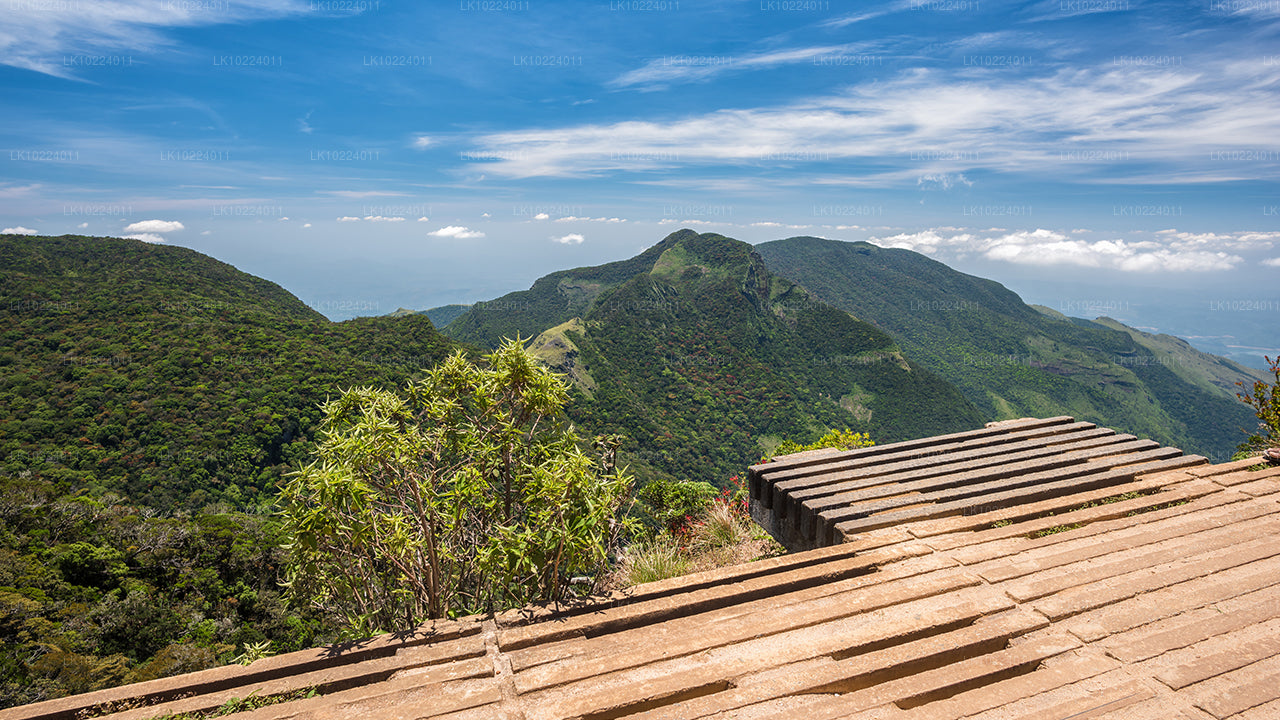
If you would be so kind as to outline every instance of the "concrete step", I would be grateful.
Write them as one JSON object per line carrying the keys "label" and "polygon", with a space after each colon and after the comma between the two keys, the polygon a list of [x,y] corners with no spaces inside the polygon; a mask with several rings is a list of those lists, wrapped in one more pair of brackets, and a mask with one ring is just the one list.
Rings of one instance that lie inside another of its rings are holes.
{"label": "concrete step", "polygon": [[1189,637],[1194,641],[1255,622],[1262,622],[1280,614],[1280,558],[1267,558],[1148,593],[1071,618],[1064,627],[1086,642],[1102,641],[1099,645],[1126,662],[1136,662],[1181,646],[1177,643]]}
{"label": "concrete step", "polygon": [[[860,648],[877,648],[906,642],[974,622],[980,617],[1013,608],[1008,598],[985,587],[974,587],[853,616],[815,627],[806,628],[617,672],[600,674],[578,682],[523,696],[528,720],[578,716],[618,716],[640,712],[727,690],[742,676],[765,669],[825,656],[858,652]],[[517,673],[516,682],[520,687],[523,673]]]}
{"label": "concrete step", "polygon": [[[927,544],[939,550],[949,550],[949,555],[966,565],[975,565],[998,558],[1037,551],[1047,547],[1111,533],[1201,511],[1210,508],[1246,500],[1246,496],[1233,492],[1214,491],[1215,486],[1208,481],[1195,480],[1165,491],[1132,499],[1076,510],[1084,503],[1071,501],[1066,510],[1052,516],[1021,522],[1014,526],[993,528],[968,534],[960,534],[926,540]],[[1105,498],[1133,491],[1140,482],[1094,491]],[[1046,530],[1083,523],[1085,527],[1031,537]],[[1185,501],[1182,505],[1165,506]]]}
{"label": "concrete step", "polygon": [[1217,676],[1191,686],[1178,693],[1186,696],[1200,709],[1221,720],[1257,707],[1280,700],[1280,657],[1273,656],[1234,671]]}
{"label": "concrete step", "polygon": [[1042,438],[950,453],[943,457],[918,458],[901,462],[878,464],[861,472],[851,471],[823,476],[824,483],[799,487],[786,483],[774,484],[774,506],[784,518],[801,504],[812,506],[834,506],[840,504],[843,498],[879,497],[897,487],[948,487],[985,478],[997,478],[1020,472],[1069,464],[1070,460],[1061,460],[1064,454],[1075,450],[1126,444],[1143,449],[1159,446],[1152,441],[1138,441],[1133,435],[1118,435],[1112,430],[1090,426],[1054,438],[1054,444],[1047,444]]}
{"label": "concrete step", "polygon": [[[1013,556],[1007,556],[969,566],[976,573],[994,583],[1038,573],[1043,577],[1045,572],[1104,556],[1114,562],[1145,552],[1142,548],[1157,550],[1162,547],[1176,547],[1186,544],[1193,535],[1198,543],[1229,543],[1243,525],[1257,522],[1276,523],[1280,520],[1268,517],[1274,510],[1257,502],[1241,502],[1188,514],[1180,514],[1148,523],[1135,524],[1102,534],[1086,534],[1056,543],[1028,549]],[[1075,572],[1073,568],[1061,572]]]}
{"label": "concrete step", "polygon": [[765,670],[738,679],[732,688],[718,694],[656,709],[630,718],[632,720],[656,720],[660,718],[682,718],[729,712],[799,694],[808,695],[845,694],[1003,649],[1011,639],[1046,626],[1044,620],[1030,613],[1014,610],[979,619],[974,623],[943,634],[934,635],[898,645],[864,652],[844,659],[824,658]]}
{"label": "concrete step", "polygon": [[990,509],[1035,501],[1106,487],[1112,487],[1132,482],[1134,475],[1200,464],[1206,460],[1198,456],[1182,456],[1107,470],[1100,473],[1069,477],[1055,482],[1040,483],[1003,491],[992,491],[981,498],[981,503],[976,503],[969,499],[932,505],[925,507],[888,513],[835,524],[818,532],[818,543],[831,543],[836,534],[845,539],[858,533],[921,519],[971,513],[976,509]]}
{"label": "concrete step", "polygon": [[[508,652],[514,670],[522,671],[550,664],[563,668],[570,663],[584,663],[598,669],[604,667],[593,663],[601,662],[620,670],[624,661],[646,662],[646,654],[658,651],[665,657],[678,657],[680,647],[733,643],[736,636],[755,637],[848,616],[905,600],[927,597],[960,588],[982,584],[978,578],[961,570],[944,556],[926,556],[893,564],[874,573],[792,592],[781,590],[777,595],[706,612],[688,612],[664,621],[618,633],[597,633],[550,643],[544,643]],[[690,632],[690,626],[699,628],[699,632]],[[909,584],[893,581],[909,579]],[[714,632],[722,628],[723,635]]]}
{"label": "concrete step", "polygon": [[1141,669],[1175,690],[1224,674],[1264,659],[1280,654],[1280,620],[1272,620],[1257,624],[1253,624],[1173,650],[1141,665]]}
{"label": "concrete step", "polygon": [[1116,603],[1140,594],[1279,554],[1280,550],[1273,536],[1153,566],[1139,568],[1123,575],[1110,577],[1099,581],[1067,588],[1034,601],[1033,606],[1054,621],[1106,605]]}
{"label": "concrete step", "polygon": [[1081,650],[1053,658],[1035,671],[958,694],[950,698],[912,709],[903,715],[904,720],[959,720],[1042,695],[1055,689],[1109,672],[1119,667],[1120,663],[1100,653]]}
{"label": "concrete step", "polygon": [[[1072,417],[1061,416],[1047,419],[1026,419],[1009,423],[1005,425],[853,450],[831,455],[781,456],[771,462],[754,465],[747,470],[752,498],[758,498],[768,507],[772,507],[772,493],[761,492],[761,488],[796,480],[802,481],[811,476],[859,468],[881,463],[933,457],[968,448],[1007,444],[1035,437],[1051,436],[1067,426],[1081,427]],[[802,483],[787,487],[803,487]]]}

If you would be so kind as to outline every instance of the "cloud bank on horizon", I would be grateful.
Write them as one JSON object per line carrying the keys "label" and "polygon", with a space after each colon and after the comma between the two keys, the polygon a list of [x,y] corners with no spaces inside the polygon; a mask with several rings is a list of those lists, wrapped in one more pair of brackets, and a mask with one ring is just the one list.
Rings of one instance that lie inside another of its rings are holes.
{"label": "cloud bank on horizon", "polygon": [[[0,190],[0,220],[12,231],[119,233],[149,242],[181,241],[216,256],[265,247],[346,259],[357,245],[394,259],[434,248],[433,268],[452,278],[535,272],[537,262],[582,264],[653,242],[675,226],[710,229],[753,241],[806,233],[910,249],[948,260],[978,259],[1025,273],[1051,268],[1100,269],[1147,275],[1224,274],[1280,264],[1280,1],[1243,0],[1174,7],[1126,1],[981,3],[964,0],[895,0],[849,12],[822,0],[782,3],[532,3],[515,0],[419,7],[379,1],[24,0],[0,6],[0,75],[12,110],[0,122],[8,157]],[[491,260],[448,254],[441,239],[479,242]]]}

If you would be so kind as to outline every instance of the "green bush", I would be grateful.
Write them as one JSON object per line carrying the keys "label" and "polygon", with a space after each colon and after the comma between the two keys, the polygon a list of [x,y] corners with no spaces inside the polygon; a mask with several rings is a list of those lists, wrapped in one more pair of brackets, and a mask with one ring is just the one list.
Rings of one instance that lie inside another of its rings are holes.
{"label": "green bush", "polygon": [[279,494],[290,556],[286,571],[289,599],[327,611],[343,621],[353,636],[411,628],[421,621],[562,599],[573,576],[586,575],[603,584],[608,555],[625,528],[617,516],[630,491],[631,478],[581,451],[575,431],[559,418],[568,396],[565,384],[513,340],[487,356],[484,369],[457,352],[402,395],[368,388],[353,389],[325,405],[316,459],[292,476]]}

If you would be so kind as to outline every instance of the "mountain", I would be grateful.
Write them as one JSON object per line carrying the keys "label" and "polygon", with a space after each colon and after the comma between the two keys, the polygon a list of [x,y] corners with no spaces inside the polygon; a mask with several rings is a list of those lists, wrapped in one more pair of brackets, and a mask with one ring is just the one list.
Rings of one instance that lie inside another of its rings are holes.
{"label": "mountain", "polygon": [[[805,286],[814,296],[875,325],[898,340],[906,354],[957,386],[986,419],[1066,414],[1154,439],[1219,460],[1226,459],[1257,420],[1222,384],[1230,374],[1220,374],[1219,381],[1198,380],[1215,361],[1195,359],[1199,371],[1176,367],[1154,341],[1106,324],[1039,312],[998,283],[959,272],[913,251],[809,237],[796,237],[755,246],[771,271]],[[1249,373],[1237,365],[1234,372]]]}
{"label": "mountain", "polygon": [[446,326],[458,317],[466,312],[471,306],[464,304],[452,304],[444,306],[438,307],[422,311],[431,321],[437,328]]}
{"label": "mountain", "polygon": [[403,317],[409,315],[425,315],[437,328],[445,326],[467,311],[472,306],[463,304],[452,304],[421,311],[416,311],[401,307],[386,316],[391,317]]}
{"label": "mountain", "polygon": [[5,340],[0,356],[0,474],[53,482],[60,493],[79,487],[116,492],[156,508],[197,507],[222,500],[236,507],[270,502],[277,479],[308,455],[321,400],[351,385],[397,386],[439,361],[457,345],[437,332],[427,317],[364,318],[333,324],[279,286],[188,249],[114,238],[4,236],[0,238],[0,330]]}
{"label": "mountain", "polygon": [[1102,326],[1127,333],[1137,342],[1151,351],[1159,362],[1185,381],[1211,392],[1224,391],[1233,397],[1240,390],[1239,383],[1251,388],[1255,381],[1268,382],[1272,380],[1265,371],[1243,365],[1227,358],[1200,351],[1185,340],[1168,334],[1153,334],[1127,326],[1111,318],[1101,317],[1092,321]]}
{"label": "mountain", "polygon": [[905,357],[888,334],[812,297],[804,288],[771,273],[750,245],[722,236],[681,230],[630,260],[554,273],[536,281],[530,289],[475,305],[443,330],[453,338],[490,347],[509,335],[532,338],[530,347],[573,382],[575,398],[569,409],[571,419],[592,432],[626,435],[623,457],[642,478],[649,473],[721,483],[785,437],[803,440],[829,427],[870,432],[874,440],[883,442],[973,428],[981,423],[978,413],[955,388]]}

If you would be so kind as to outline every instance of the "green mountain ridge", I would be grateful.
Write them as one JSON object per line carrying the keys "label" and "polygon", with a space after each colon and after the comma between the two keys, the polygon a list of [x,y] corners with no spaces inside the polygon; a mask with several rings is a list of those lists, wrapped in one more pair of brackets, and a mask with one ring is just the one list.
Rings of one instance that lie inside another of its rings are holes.
{"label": "green mountain ridge", "polygon": [[1228,367],[1209,360],[1177,360],[1200,369],[1191,375],[1169,364],[1170,341],[1155,341],[1116,326],[1037,311],[999,283],[958,272],[941,263],[911,251],[809,237],[795,237],[755,246],[771,270],[806,287],[817,297],[871,323],[896,338],[906,354],[958,387],[986,419],[1067,414],[1199,453],[1225,461],[1257,420],[1219,381],[1206,381],[1209,366]]}
{"label": "green mountain ridge", "polygon": [[532,338],[531,348],[573,381],[577,397],[569,409],[571,419],[592,431],[626,435],[623,459],[633,464],[642,478],[652,473],[722,483],[783,437],[797,438],[835,427],[865,431],[881,442],[968,429],[981,424],[977,412],[952,386],[903,356],[890,336],[810,296],[804,288],[771,273],[749,244],[721,236],[680,230],[630,260],[554,273],[539,280],[529,289],[476,305],[442,331],[453,338],[491,347],[509,335]]}
{"label": "green mountain ridge", "polygon": [[0,472],[54,482],[63,492],[79,487],[115,492],[158,508],[194,508],[223,500],[236,507],[265,504],[273,498],[277,479],[308,455],[319,402],[351,384],[396,387],[444,357],[456,344],[439,334],[425,316],[357,319],[333,324],[279,286],[191,250],[116,238],[3,236],[0,240],[0,322],[5,342],[0,357]]}

